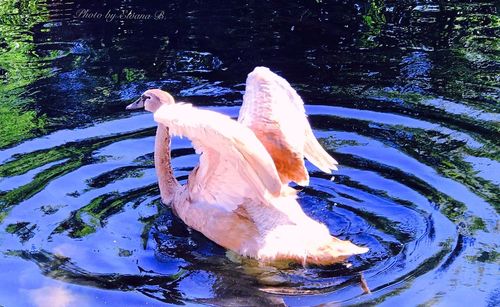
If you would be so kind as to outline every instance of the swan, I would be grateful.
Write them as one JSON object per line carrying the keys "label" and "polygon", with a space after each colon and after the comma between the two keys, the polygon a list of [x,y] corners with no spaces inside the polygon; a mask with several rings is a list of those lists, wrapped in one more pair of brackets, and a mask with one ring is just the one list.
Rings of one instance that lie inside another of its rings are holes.
{"label": "swan", "polygon": [[[337,163],[322,147],[314,136],[306,116],[303,101],[286,80],[264,67],[256,67],[247,77],[243,101],[237,121],[217,112],[197,108],[187,103],[176,103],[170,93],[157,89],[146,90],[138,100],[126,107],[130,110],[144,108],[154,114],[154,119],[158,124],[155,138],[154,159],[162,202],[170,205],[174,213],[190,227],[200,232],[216,243],[243,256],[254,258],[264,263],[283,262],[296,262],[306,264],[326,265],[342,261],[353,255],[365,253],[369,249],[331,236],[327,227],[306,215],[297,201],[297,191],[287,184],[292,181],[303,186],[309,184],[309,175],[304,163],[304,157],[327,174],[336,169]],[[189,138],[200,158],[199,164],[190,173],[186,184],[182,185],[175,178],[171,163],[170,148],[171,135]]]}

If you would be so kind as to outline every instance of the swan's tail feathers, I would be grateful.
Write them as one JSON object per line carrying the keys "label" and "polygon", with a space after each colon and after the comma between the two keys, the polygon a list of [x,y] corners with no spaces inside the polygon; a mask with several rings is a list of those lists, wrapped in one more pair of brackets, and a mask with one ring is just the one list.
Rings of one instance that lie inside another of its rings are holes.
{"label": "swan's tail feathers", "polygon": [[313,164],[321,170],[326,173],[331,174],[332,170],[338,170],[337,166],[338,162],[332,157],[328,154],[318,141],[314,135],[310,127],[306,132],[306,139],[304,147],[304,156]]}
{"label": "swan's tail feathers", "polygon": [[358,246],[348,241],[341,240],[331,236],[326,226],[315,222],[313,223],[302,224],[300,228],[296,225],[281,225],[268,232],[261,247],[258,252],[257,258],[262,261],[272,263],[278,261],[291,261],[306,264],[326,265],[343,262],[349,257],[354,255],[366,253],[369,249],[365,247]]}
{"label": "swan's tail feathers", "polygon": [[328,244],[311,251],[307,256],[305,262],[310,264],[325,265],[342,262],[351,256],[365,253],[370,250],[366,247],[361,247],[356,245],[351,242],[338,239],[334,237],[331,237],[331,242]]}

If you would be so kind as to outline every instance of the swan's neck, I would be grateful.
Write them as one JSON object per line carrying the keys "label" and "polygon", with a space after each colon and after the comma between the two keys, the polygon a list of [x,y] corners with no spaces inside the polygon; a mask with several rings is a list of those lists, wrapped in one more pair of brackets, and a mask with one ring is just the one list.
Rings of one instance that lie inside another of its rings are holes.
{"label": "swan's neck", "polygon": [[166,204],[170,204],[172,202],[175,192],[180,186],[174,175],[171,163],[170,140],[169,128],[162,124],[158,124],[155,141],[155,148],[154,155],[155,167],[158,179],[162,201]]}

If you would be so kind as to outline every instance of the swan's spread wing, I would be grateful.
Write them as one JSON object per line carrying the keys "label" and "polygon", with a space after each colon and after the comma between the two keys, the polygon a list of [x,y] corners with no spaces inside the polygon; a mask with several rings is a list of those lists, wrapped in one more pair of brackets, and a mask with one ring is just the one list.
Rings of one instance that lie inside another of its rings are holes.
{"label": "swan's spread wing", "polygon": [[162,105],[154,114],[154,120],[169,127],[169,131],[174,135],[185,136],[191,140],[197,152],[201,154],[199,166],[193,170],[189,178],[190,197],[210,203],[216,203],[225,207],[229,210],[235,210],[237,206],[248,198],[264,198],[267,194],[280,195],[281,189],[281,183],[274,162],[264,147],[251,130],[228,117],[213,111],[197,109],[188,104]]}
{"label": "swan's spread wing", "polygon": [[337,162],[324,150],[315,137],[306,116],[303,102],[301,98],[285,79],[275,74],[265,67],[257,67],[248,76],[246,83],[246,88],[242,105],[239,116],[238,121],[253,130],[255,134],[264,145],[274,160],[281,179],[285,183],[293,181],[306,186],[309,180],[308,172],[304,164],[304,156],[321,170],[328,173],[336,169]]}

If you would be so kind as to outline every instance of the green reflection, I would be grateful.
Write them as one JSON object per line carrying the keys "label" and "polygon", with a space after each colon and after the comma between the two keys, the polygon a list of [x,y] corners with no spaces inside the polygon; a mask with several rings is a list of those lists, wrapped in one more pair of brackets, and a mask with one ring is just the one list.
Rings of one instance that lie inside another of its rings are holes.
{"label": "green reflection", "polygon": [[38,118],[36,112],[26,108],[32,103],[32,99],[24,95],[27,86],[42,78],[47,77],[50,73],[50,68],[45,65],[36,54],[33,34],[31,30],[35,25],[48,21],[47,3],[37,0],[2,0],[0,4],[0,136],[0,149],[9,145],[34,136],[47,124],[44,117]]}
{"label": "green reflection", "polygon": [[[477,158],[485,158],[495,161],[500,161],[500,153],[496,145],[497,141],[493,138],[498,129],[493,121],[481,120],[471,117],[469,113],[457,114],[448,113],[446,105],[441,108],[426,103],[428,97],[417,94],[403,94],[395,92],[377,94],[392,99],[398,103],[393,111],[404,113],[417,114],[419,118],[431,117],[428,120],[436,120],[444,126],[448,126],[457,131],[464,131],[476,141],[481,146],[475,146],[454,133],[448,134],[442,131],[406,127],[402,125],[395,126],[366,121],[351,121],[343,119],[336,122],[343,130],[352,131],[365,136],[376,139],[389,146],[397,148],[417,160],[435,169],[439,174],[462,184],[489,203],[499,213],[500,205],[497,197],[500,193],[498,185],[480,176],[478,172],[470,162]],[[438,206],[441,212],[457,224],[464,223],[463,232],[471,233],[486,229],[484,222],[479,217],[467,215],[468,207],[472,207],[477,204],[466,204],[437,191],[431,186],[421,180],[401,171],[353,156],[336,153],[336,156],[341,157],[343,165],[351,165],[355,167],[362,165],[364,169],[372,169],[381,173],[386,177],[398,180],[405,180],[405,184],[427,196],[430,201]],[[340,146],[330,139],[323,141],[327,148],[331,149]]]}
{"label": "green reflection", "polygon": [[0,68],[5,71],[5,77],[0,87],[0,93],[5,93],[11,90],[18,89],[26,86],[41,78],[46,77],[49,73],[50,69],[40,62],[39,58],[36,54],[32,28],[39,23],[43,23],[48,21],[48,11],[45,2],[34,0],[27,1],[23,0],[3,0],[0,4]]}
{"label": "green reflection", "polygon": [[363,23],[366,28],[361,38],[360,37],[361,46],[367,48],[376,46],[375,38],[381,34],[382,28],[386,24],[386,19],[384,14],[385,2],[384,0],[370,0],[366,7],[366,13],[362,17],[363,19]]}
{"label": "green reflection", "polygon": [[13,224],[9,224],[6,228],[6,232],[18,236],[21,242],[24,243],[26,242],[35,236],[35,232],[37,228],[37,225],[35,224],[32,225],[30,222],[18,222]]}
{"label": "green reflection", "polygon": [[486,104],[496,112],[500,111],[498,107],[500,102],[498,82],[499,75],[497,66],[500,60],[500,39],[497,34],[500,27],[500,17],[495,14],[486,12],[484,5],[471,3],[449,6],[448,10],[458,15],[450,23],[451,53],[447,58],[448,65],[436,71],[439,78],[443,78],[444,92],[447,96],[462,99],[467,103],[474,104],[480,106]]}
{"label": "green reflection", "polygon": [[[102,195],[94,199],[88,204],[72,212],[70,217],[61,223],[54,231],[54,233],[60,233],[68,231],[68,235],[73,238],[81,238],[93,233],[104,224],[109,217],[119,212],[123,211],[126,204],[133,201],[135,206],[137,206],[148,197],[155,196],[159,193],[156,183],[148,186],[141,188],[121,193],[115,192]],[[148,229],[150,221],[147,219],[143,221]]]}
{"label": "green reflection", "polygon": [[94,151],[98,149],[121,140],[132,138],[138,138],[150,135],[153,130],[147,129],[142,131],[107,137],[91,139],[74,143],[69,143],[61,146],[46,150],[42,150],[17,156],[16,159],[0,165],[0,177],[10,177],[24,174],[29,171],[55,161],[60,161],[60,162],[37,174],[32,181],[15,189],[4,192],[0,201],[0,224],[12,209],[12,207],[31,197],[41,191],[52,181],[74,171],[84,165],[95,163],[96,161],[92,155]]}
{"label": "green reflection", "polygon": [[[38,117],[35,111],[27,110],[23,107],[17,106],[13,103],[8,103],[4,93],[3,94],[0,89],[0,135],[2,136],[0,139],[0,148],[4,148],[9,145],[34,136],[37,135],[37,132],[42,131],[46,124],[46,116]],[[28,101],[20,97],[16,97],[16,103],[28,103]]]}

